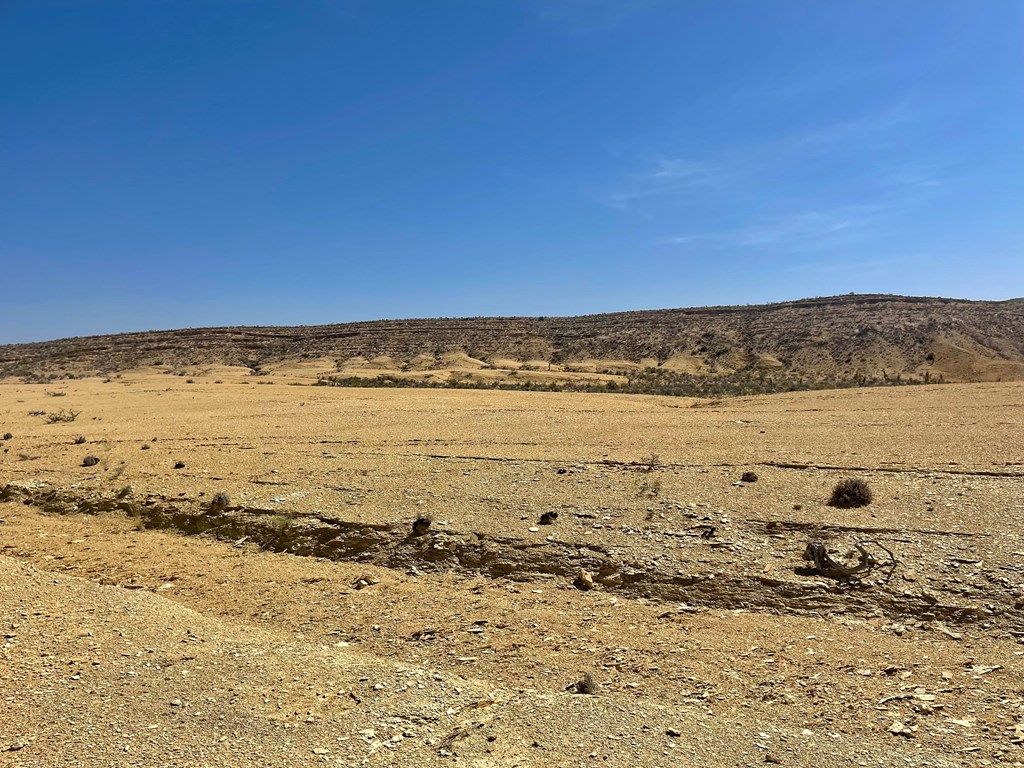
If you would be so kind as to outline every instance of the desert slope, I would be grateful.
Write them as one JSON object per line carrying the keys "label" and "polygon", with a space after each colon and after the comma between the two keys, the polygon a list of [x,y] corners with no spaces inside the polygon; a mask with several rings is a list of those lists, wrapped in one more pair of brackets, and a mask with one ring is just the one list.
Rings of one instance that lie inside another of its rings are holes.
{"label": "desert slope", "polygon": [[369,360],[375,370],[450,369],[455,358],[504,368],[510,362],[547,364],[568,370],[582,367],[588,372],[620,374],[624,367],[660,367],[713,376],[744,370],[812,377],[890,379],[897,375],[943,382],[1024,379],[1024,301],[991,302],[880,295],[849,295],[764,305],[639,311],[560,318],[498,317],[386,320],[318,326],[185,329],[75,338],[36,343],[0,346],[0,377],[108,373],[151,365],[180,366],[241,365],[256,368],[288,360],[327,360],[343,367],[344,361]]}

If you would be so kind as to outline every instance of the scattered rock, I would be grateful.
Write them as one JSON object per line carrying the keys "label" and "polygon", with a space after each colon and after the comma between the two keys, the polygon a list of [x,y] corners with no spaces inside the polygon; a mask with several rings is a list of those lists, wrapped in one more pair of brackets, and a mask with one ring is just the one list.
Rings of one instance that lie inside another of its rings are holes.
{"label": "scattered rock", "polygon": [[935,624],[934,627],[941,633],[950,639],[959,641],[964,639],[964,634],[961,632],[952,630],[941,624]]}
{"label": "scattered rock", "polygon": [[557,520],[558,516],[558,512],[553,510],[547,511],[541,514],[539,521],[539,525],[551,525]]}
{"label": "scattered rock", "polygon": [[364,576],[356,579],[351,585],[352,588],[356,590],[360,590],[380,583],[378,579],[368,576]]}
{"label": "scattered rock", "polygon": [[91,467],[100,464],[100,459],[93,455],[89,455],[84,457],[82,461],[82,467]]}
{"label": "scattered rock", "polygon": [[740,480],[745,483],[753,483],[758,481],[758,476],[755,472],[751,471],[747,471],[742,474]]}
{"label": "scattered rock", "polygon": [[422,536],[428,532],[433,522],[431,518],[427,516],[420,516],[413,522],[412,529],[412,536]]}
{"label": "scattered rock", "polygon": [[179,460],[174,463],[174,469],[182,469],[186,466],[184,462]]}
{"label": "scattered rock", "polygon": [[581,570],[573,583],[576,588],[583,591],[588,591],[594,587],[594,577],[589,571]]}
{"label": "scattered rock", "polygon": [[914,734],[914,728],[909,727],[900,721],[896,719],[889,728],[889,732],[895,735],[899,735],[908,738],[912,738]]}

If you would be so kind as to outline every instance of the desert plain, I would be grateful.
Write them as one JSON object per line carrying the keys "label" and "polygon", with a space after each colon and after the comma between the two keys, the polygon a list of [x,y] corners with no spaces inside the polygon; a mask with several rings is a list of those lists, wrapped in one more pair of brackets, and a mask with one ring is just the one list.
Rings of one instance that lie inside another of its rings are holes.
{"label": "desert plain", "polygon": [[[253,376],[247,368],[220,366],[179,377],[151,368],[46,384],[0,381],[0,505],[0,766],[462,765],[467,766],[957,766],[1024,765],[1024,382],[999,382],[816,391],[711,400],[637,395],[316,386],[312,369]],[[855,563],[857,541],[896,561],[846,581],[815,572],[801,556],[809,542],[822,542],[837,561]],[[858,509],[828,506],[832,486],[849,477],[866,480],[874,500]]]}

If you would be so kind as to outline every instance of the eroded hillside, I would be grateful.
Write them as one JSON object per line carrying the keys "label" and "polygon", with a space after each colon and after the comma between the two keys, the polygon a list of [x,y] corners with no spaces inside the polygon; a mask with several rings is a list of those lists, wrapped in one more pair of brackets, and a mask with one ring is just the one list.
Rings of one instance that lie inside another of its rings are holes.
{"label": "eroded hillside", "polygon": [[757,306],[657,310],[558,318],[485,318],[390,320],[319,326],[207,328],[86,337],[0,347],[0,376],[50,377],[117,372],[147,366],[181,367],[218,365],[247,366],[257,371],[284,361],[325,360],[338,370],[411,372],[461,370],[539,370],[571,373],[582,376],[615,375],[649,369],[712,377],[747,371],[767,376],[790,376],[867,383],[906,378],[924,381],[1010,380],[1024,378],[1024,301],[993,302],[873,295],[854,295]]}

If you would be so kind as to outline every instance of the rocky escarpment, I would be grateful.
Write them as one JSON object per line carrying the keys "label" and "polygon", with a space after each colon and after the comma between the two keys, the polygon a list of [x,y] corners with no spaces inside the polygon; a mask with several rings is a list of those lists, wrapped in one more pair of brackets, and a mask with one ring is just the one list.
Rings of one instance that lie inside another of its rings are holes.
{"label": "rocky escarpment", "polygon": [[36,343],[0,346],[0,377],[107,373],[155,363],[171,366],[218,364],[258,366],[293,358],[370,359],[386,355],[404,366],[423,354],[437,357],[457,350],[475,359],[545,360],[557,365],[589,360],[629,361],[646,366],[681,367],[711,376],[743,369],[780,371],[800,376],[879,379],[911,375],[932,381],[1008,380],[1024,377],[1024,301],[983,302],[949,299],[876,295],[853,295],[756,306],[716,307],[628,312],[572,317],[527,317],[394,320],[297,327],[245,327],[190,329],[75,338]]}

